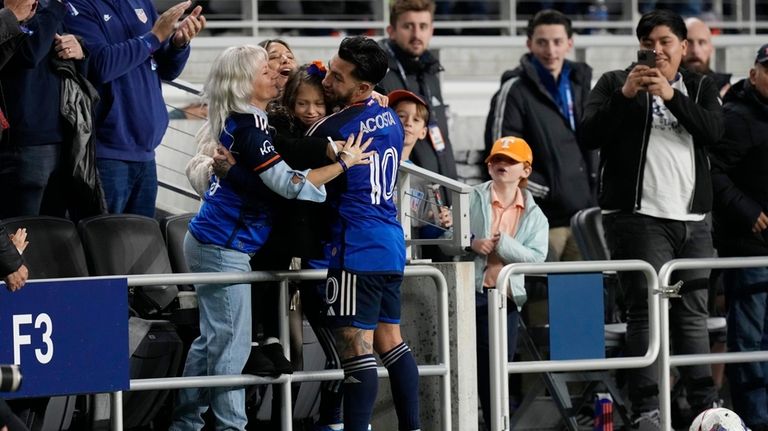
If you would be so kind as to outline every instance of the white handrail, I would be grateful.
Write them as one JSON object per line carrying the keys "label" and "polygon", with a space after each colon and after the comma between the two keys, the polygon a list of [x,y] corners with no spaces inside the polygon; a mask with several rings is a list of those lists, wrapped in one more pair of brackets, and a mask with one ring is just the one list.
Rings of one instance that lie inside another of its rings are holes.
{"label": "white handrail", "polygon": [[[162,378],[156,379],[133,379],[130,383],[130,391],[203,387],[232,386],[280,383],[282,387],[282,418],[283,430],[292,431],[292,406],[291,387],[292,382],[338,380],[343,378],[343,370],[329,370],[327,371],[300,371],[274,378],[268,378],[246,375]],[[433,279],[437,290],[438,354],[438,364],[418,366],[420,376],[440,376],[441,422],[441,429],[447,431],[452,429],[451,400],[448,301],[448,287],[444,276],[437,268],[426,266],[406,266],[403,277],[428,277]],[[140,286],[170,284],[245,283],[271,281],[281,281],[281,307],[287,311],[287,280],[323,280],[326,276],[326,270],[301,270],[297,271],[254,272],[242,273],[195,273],[173,274],[127,275],[128,286]],[[122,392],[115,392],[111,398],[112,424],[112,431],[123,431],[123,421]],[[280,316],[280,340],[289,356],[288,327],[288,315],[285,313]],[[381,367],[377,370],[380,378],[388,376],[386,368]]]}
{"label": "white handrail", "polygon": [[[695,354],[670,356],[670,348],[668,298],[662,295],[660,303],[661,311],[661,348],[659,356],[659,405],[662,429],[671,429],[671,383],[669,372],[670,366],[692,365],[762,361],[768,361],[768,351],[722,353],[724,354]],[[735,258],[679,259],[670,261],[663,265],[659,272],[659,282],[661,286],[667,286],[671,284],[671,276],[674,271],[694,269],[726,269],[768,267],[768,257],[737,257]]]}
{"label": "white handrail", "polygon": [[507,324],[505,288],[488,289],[489,341],[490,380],[491,393],[497,396],[491,398],[491,431],[509,431],[509,394],[506,376],[510,373],[545,372],[584,370],[598,370],[645,367],[651,365],[659,354],[660,335],[659,314],[659,302],[655,296],[658,290],[658,277],[652,266],[646,262],[638,260],[614,260],[608,261],[559,262],[529,264],[523,263],[510,264],[503,267],[498,277],[496,286],[507,286],[509,275],[517,274],[587,273],[613,271],[636,271],[644,273],[648,285],[649,335],[648,347],[644,356],[615,358],[572,360],[529,361],[508,363],[507,358],[506,332]]}

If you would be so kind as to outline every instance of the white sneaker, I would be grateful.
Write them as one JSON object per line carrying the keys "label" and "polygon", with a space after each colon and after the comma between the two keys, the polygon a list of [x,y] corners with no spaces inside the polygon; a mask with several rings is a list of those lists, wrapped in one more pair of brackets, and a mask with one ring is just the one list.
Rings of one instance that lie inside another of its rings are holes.
{"label": "white sneaker", "polygon": [[660,422],[660,413],[658,409],[657,409],[646,412],[641,412],[633,421],[632,427],[636,430],[641,431],[661,431]]}

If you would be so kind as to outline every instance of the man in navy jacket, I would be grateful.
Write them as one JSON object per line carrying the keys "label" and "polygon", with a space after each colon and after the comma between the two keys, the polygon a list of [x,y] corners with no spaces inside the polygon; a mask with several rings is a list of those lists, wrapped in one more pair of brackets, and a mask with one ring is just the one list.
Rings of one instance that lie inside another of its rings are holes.
{"label": "man in navy jacket", "polygon": [[[712,177],[714,193],[714,238],[720,257],[768,256],[768,173],[765,168],[768,158],[768,43],[760,48],[747,78],[736,83],[726,95],[724,102],[725,133],[722,140],[710,152],[712,156]],[[768,292],[765,287],[768,282],[768,267],[725,269],[723,276],[728,314],[727,351],[742,352],[764,350],[767,329],[764,323],[768,312]],[[752,362],[741,364],[728,364],[727,373],[733,401],[733,409],[753,431],[768,430],[768,390],[766,362]]]}
{"label": "man in navy jacket", "polygon": [[154,217],[157,189],[157,179],[154,150],[160,143],[168,124],[168,117],[161,91],[161,80],[172,80],[179,76],[189,56],[189,42],[206,24],[199,5],[174,30],[174,26],[191,1],[184,1],[170,8],[159,16],[150,0],[101,1],[97,0],[74,0],[69,3],[73,9],[66,19],[67,26],[73,33],[82,37],[89,53],[86,75],[99,91],[101,103],[96,119],[96,146],[97,164],[110,213],[131,213]]}

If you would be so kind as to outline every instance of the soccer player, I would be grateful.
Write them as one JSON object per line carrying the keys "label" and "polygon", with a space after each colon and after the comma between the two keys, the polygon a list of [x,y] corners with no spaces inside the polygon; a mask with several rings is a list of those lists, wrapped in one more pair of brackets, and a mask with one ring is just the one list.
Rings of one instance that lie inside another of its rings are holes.
{"label": "soccer player", "polygon": [[329,268],[326,286],[326,300],[329,305],[328,314],[334,325],[338,348],[344,370],[344,430],[349,431],[367,431],[378,388],[378,380],[373,349],[377,351],[388,370],[399,423],[399,430],[419,430],[418,395],[418,371],[412,353],[400,335],[400,290],[405,262],[404,234],[396,216],[394,192],[404,138],[403,126],[392,109],[380,105],[371,98],[372,89],[387,73],[387,56],[375,41],[361,37],[350,37],[343,40],[337,54],[331,60],[323,84],[325,92],[343,107],[339,112],[316,123],[307,133],[311,136],[327,137],[336,141],[363,130],[363,139],[374,138],[367,151],[373,151],[370,164],[350,167],[345,178],[330,185],[328,201],[334,210]]}

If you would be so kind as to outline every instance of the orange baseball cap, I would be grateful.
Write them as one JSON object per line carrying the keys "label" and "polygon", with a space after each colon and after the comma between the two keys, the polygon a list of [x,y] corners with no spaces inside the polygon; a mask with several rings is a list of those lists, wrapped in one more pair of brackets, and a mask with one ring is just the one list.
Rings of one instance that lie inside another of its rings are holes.
{"label": "orange baseball cap", "polygon": [[532,165],[533,158],[532,151],[526,141],[520,138],[510,136],[508,137],[503,137],[496,140],[488,157],[487,157],[485,161],[487,164],[494,155],[502,155],[510,158],[518,162],[527,162]]}

